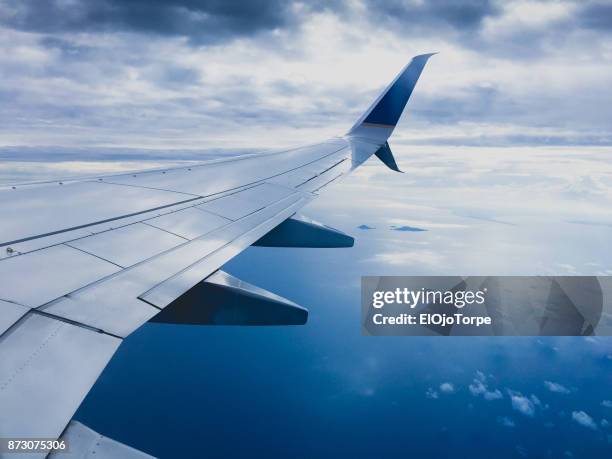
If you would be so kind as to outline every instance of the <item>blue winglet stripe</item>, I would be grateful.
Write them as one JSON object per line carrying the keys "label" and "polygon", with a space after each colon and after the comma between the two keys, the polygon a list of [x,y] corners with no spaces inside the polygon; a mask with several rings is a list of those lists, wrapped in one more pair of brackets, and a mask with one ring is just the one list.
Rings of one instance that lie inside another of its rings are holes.
{"label": "blue winglet stripe", "polygon": [[409,99],[425,65],[428,60],[435,53],[419,55],[413,58],[410,63],[406,66],[398,77],[363,121],[362,124],[372,124],[392,126],[396,125],[400,117],[405,106]]}

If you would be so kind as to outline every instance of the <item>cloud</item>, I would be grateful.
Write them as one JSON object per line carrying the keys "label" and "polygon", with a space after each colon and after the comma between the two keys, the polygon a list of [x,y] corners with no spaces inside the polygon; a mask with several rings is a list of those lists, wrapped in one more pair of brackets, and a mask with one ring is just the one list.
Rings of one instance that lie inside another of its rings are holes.
{"label": "cloud", "polygon": [[562,394],[569,394],[571,391],[567,388],[561,384],[549,381],[544,381],[545,386],[550,392]]}
{"label": "cloud", "polygon": [[470,393],[474,396],[478,396],[482,395],[484,399],[488,401],[497,400],[503,398],[502,392],[498,389],[488,390],[486,382],[486,377],[483,372],[477,371],[476,376],[468,387]]}
{"label": "cloud", "polygon": [[221,0],[179,0],[125,1],[115,0],[62,2],[58,1],[42,2],[34,0],[25,0],[11,6],[3,4],[7,12],[1,18],[5,26],[31,32],[53,33],[72,32],[131,32],[169,36],[180,36],[187,37],[197,43],[214,43],[236,37],[251,35],[261,31],[270,31],[278,28],[287,27],[295,16],[291,14],[292,2],[281,0],[252,0],[237,2],[228,2]]}
{"label": "cloud", "polygon": [[[368,12],[374,20],[382,20],[387,24],[398,28],[402,33],[411,34],[416,34],[426,28],[445,28],[459,32],[473,32],[479,28],[486,17],[498,14],[500,10],[493,1],[483,0],[442,1],[438,0],[423,2],[399,0],[366,0],[365,4]],[[410,24],[409,29],[404,26]]]}
{"label": "cloud", "polygon": [[479,380],[475,379],[473,383],[469,385],[469,389],[472,394],[472,395],[476,396],[482,394],[486,392],[486,386]]}
{"label": "cloud", "polygon": [[612,94],[608,83],[610,22],[606,15],[611,6],[599,1],[541,3],[525,1],[500,2],[483,0],[445,1],[382,0],[297,2],[287,0],[227,2],[219,0],[122,1],[118,0],[20,1],[0,0],[0,66],[4,72],[0,84],[0,145],[95,145],[175,147],[265,147],[304,142],[340,134],[358,117],[411,54],[438,49],[442,53],[431,61],[408,107],[410,119],[398,132],[395,140],[416,144],[455,145],[612,145],[612,105],[598,103]]}
{"label": "cloud", "polygon": [[515,427],[515,423],[511,418],[504,416],[499,416],[501,417],[497,417],[497,422],[501,425],[505,427],[511,428]]}
{"label": "cloud", "polygon": [[484,392],[483,396],[484,398],[489,401],[503,398],[503,396],[500,390],[498,389],[494,389],[496,390]]}
{"label": "cloud", "polygon": [[452,383],[448,382],[443,382],[445,383],[440,384],[439,388],[441,392],[448,394],[454,393],[455,391],[454,385]]}
{"label": "cloud", "polygon": [[590,429],[597,430],[597,425],[591,416],[589,416],[586,412],[582,411],[572,411],[572,419],[581,425],[585,427]]}
{"label": "cloud", "polygon": [[576,21],[581,27],[586,28],[600,30],[607,32],[612,32],[612,5],[608,2],[597,1],[593,2],[585,2],[578,10],[576,16]]}
{"label": "cloud", "polygon": [[426,397],[430,399],[438,399],[439,397],[439,395],[437,391],[432,388],[428,388],[426,392]]}
{"label": "cloud", "polygon": [[404,251],[388,252],[377,254],[374,258],[374,260],[384,264],[392,265],[396,266],[417,264],[432,267],[437,267],[443,264],[444,260],[444,257],[434,251],[428,250],[409,250]]}
{"label": "cloud", "polygon": [[523,395],[520,392],[510,391],[509,392],[513,409],[528,417],[534,417],[536,410],[535,404],[533,400]]}
{"label": "cloud", "polygon": [[610,400],[603,400],[601,404],[604,407],[608,408],[612,408],[612,401]]}

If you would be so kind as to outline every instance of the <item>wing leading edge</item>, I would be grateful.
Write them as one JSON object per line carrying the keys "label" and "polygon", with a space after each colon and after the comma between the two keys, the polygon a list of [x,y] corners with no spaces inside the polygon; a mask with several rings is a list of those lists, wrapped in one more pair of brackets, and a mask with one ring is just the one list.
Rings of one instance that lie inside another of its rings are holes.
{"label": "wing leading edge", "polygon": [[[392,170],[399,170],[387,143],[431,53],[414,57],[344,136],[301,148],[203,163],[194,166],[40,184],[11,186],[0,190],[0,208],[13,217],[0,231],[0,437],[55,437],[74,434],[75,427],[64,430],[81,402],[124,338],[150,319],[189,323],[254,324],[298,324],[306,321],[307,311],[288,300],[254,287],[219,271],[221,265],[251,245],[274,247],[351,247],[352,237],[296,214],[326,188],[376,154]],[[220,301],[208,311],[189,311],[188,297],[210,289]],[[235,308],[235,303],[244,300],[244,308]]]}

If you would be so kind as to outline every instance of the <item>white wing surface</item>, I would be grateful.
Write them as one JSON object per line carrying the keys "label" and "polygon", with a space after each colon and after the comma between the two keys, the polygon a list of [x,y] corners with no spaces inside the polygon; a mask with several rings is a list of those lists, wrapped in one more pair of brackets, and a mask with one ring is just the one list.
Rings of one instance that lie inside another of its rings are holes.
{"label": "white wing surface", "polygon": [[[282,151],[207,162],[192,166],[75,180],[8,186],[0,189],[0,207],[3,216],[0,232],[0,437],[75,438],[76,432],[90,438],[87,428],[78,426],[66,429],[74,413],[124,338],[149,320],[184,323],[285,324],[305,322],[306,310],[286,300],[238,280],[218,270],[222,265],[252,244],[271,246],[335,247],[352,245],[351,237],[295,214],[331,184],[375,154],[393,169],[398,169],[386,143],[430,54],[415,57],[346,135],[309,146]],[[208,310],[193,310],[192,295],[201,295],[213,302]]]}

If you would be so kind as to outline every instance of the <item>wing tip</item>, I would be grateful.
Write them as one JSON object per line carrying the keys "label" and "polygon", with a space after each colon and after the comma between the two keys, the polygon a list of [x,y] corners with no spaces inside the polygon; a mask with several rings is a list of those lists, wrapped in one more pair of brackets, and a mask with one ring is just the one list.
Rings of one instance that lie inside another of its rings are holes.
{"label": "wing tip", "polygon": [[354,134],[359,131],[364,127],[386,128],[385,136],[385,140],[390,136],[398,122],[405,107],[412,93],[429,58],[438,52],[432,52],[418,55],[413,57],[397,76],[378,97],[366,112],[360,117],[347,134]]}

